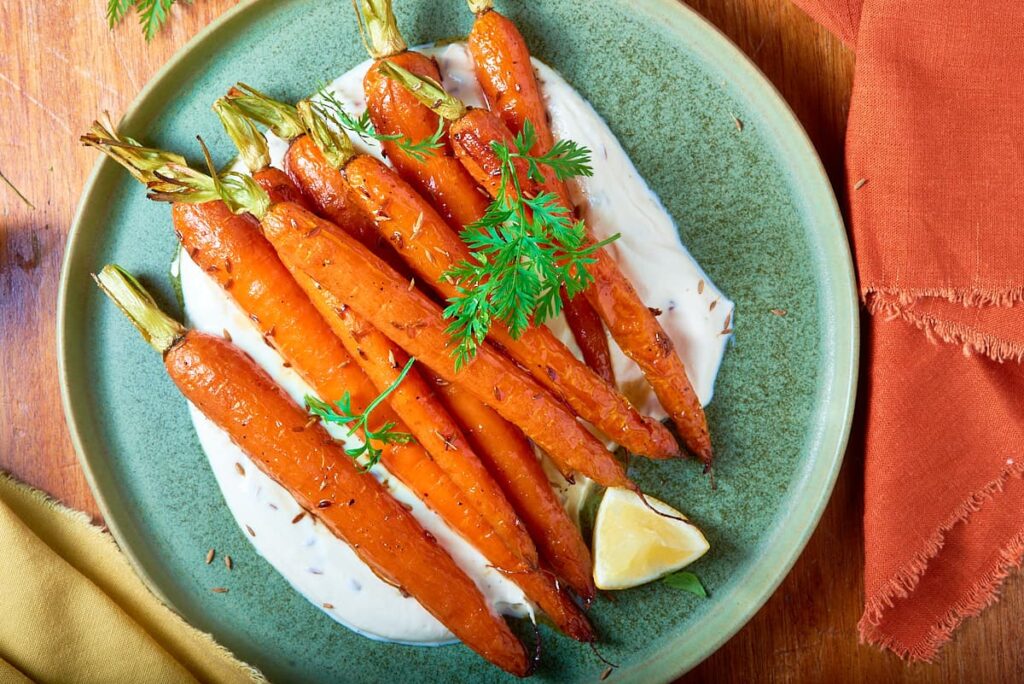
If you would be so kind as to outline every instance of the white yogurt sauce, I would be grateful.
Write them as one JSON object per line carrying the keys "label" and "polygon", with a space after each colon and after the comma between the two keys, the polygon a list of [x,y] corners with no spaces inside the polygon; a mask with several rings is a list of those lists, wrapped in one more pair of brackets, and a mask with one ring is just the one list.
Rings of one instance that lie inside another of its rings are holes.
{"label": "white yogurt sauce", "polygon": [[[594,151],[595,176],[579,180],[572,189],[575,201],[586,205],[585,218],[599,238],[618,232],[623,236],[610,247],[624,272],[631,278],[645,304],[662,310],[659,320],[677,346],[702,402],[710,402],[714,379],[728,339],[721,332],[734,307],[709,280],[679,240],[673,221],[638,173],[602,119],[555,71],[535,60],[556,136],[574,140]],[[218,428],[190,405],[193,424],[230,511],[259,554],[266,558],[296,590],[338,622],[370,638],[424,645],[450,642],[453,635],[411,598],[402,597],[397,589],[377,578],[350,548],[307,515],[292,523],[302,510],[288,492],[267,476]],[[263,339],[255,325],[208,275],[182,253],[178,261],[188,323],[197,330],[219,335],[225,331],[300,404],[312,390]],[[474,580],[496,612],[520,616],[533,614],[533,609],[516,585],[487,565],[487,561],[379,464],[373,471],[397,499],[410,505],[413,514]],[[473,75],[471,59],[463,43],[421,50],[438,58],[446,88],[469,105],[484,106],[483,98]],[[665,415],[635,365],[612,344],[615,370],[621,387],[643,412],[661,417]],[[369,60],[351,69],[330,86],[337,98],[356,116],[366,110],[361,81],[370,64]],[[281,167],[287,143],[268,134],[273,165]],[[574,351],[578,350],[562,318],[549,324]],[[358,149],[382,159],[377,142],[353,139]],[[328,426],[336,438],[345,439],[344,431]]]}

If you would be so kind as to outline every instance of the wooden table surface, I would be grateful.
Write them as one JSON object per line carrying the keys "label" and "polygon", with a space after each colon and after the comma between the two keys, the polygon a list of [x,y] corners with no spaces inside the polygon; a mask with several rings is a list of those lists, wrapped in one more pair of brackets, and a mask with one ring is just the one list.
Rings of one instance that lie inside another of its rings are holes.
{"label": "wooden table surface", "polygon": [[[98,511],[75,457],[62,416],[56,369],[54,325],[58,278],[67,231],[79,194],[97,154],[78,145],[76,138],[100,111],[122,112],[159,67],[200,28],[235,3],[231,0],[205,0],[175,7],[168,27],[148,46],[131,20],[110,32],[104,20],[105,0],[42,3],[29,0],[6,0],[0,4],[0,118],[5,128],[0,144],[0,170],[35,206],[24,205],[10,188],[0,185],[0,440],[0,468],[97,517]],[[689,675],[684,681],[748,682],[755,681],[1024,682],[1024,581],[1010,579],[1000,603],[966,625],[935,664],[905,665],[895,656],[858,644],[855,626],[862,609],[861,465],[856,425],[850,452],[823,520],[796,566],[770,601],[744,629]],[[752,58],[786,98],[809,133],[841,197],[843,184],[842,143],[853,72],[853,54],[786,0],[691,0],[691,5],[720,28]]]}

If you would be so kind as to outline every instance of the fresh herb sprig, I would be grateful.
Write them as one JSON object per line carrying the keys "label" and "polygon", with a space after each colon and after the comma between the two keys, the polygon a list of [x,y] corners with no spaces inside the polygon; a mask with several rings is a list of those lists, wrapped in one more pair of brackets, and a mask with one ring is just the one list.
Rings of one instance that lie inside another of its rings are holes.
{"label": "fresh herb sprig", "polygon": [[444,135],[444,120],[439,120],[437,131],[429,137],[416,141],[400,134],[382,134],[377,132],[370,119],[369,113],[365,112],[357,118],[351,115],[337,97],[325,87],[321,87],[318,92],[319,100],[316,106],[325,117],[334,120],[343,128],[355,134],[363,140],[394,141],[400,149],[416,160],[421,162],[432,156],[443,146],[442,139]]}
{"label": "fresh herb sprig", "polygon": [[563,285],[569,298],[579,295],[593,280],[586,267],[595,261],[594,252],[618,238],[617,234],[601,242],[589,244],[583,221],[575,219],[554,193],[544,192],[532,197],[524,196],[516,170],[516,161],[526,162],[528,176],[539,183],[544,180],[543,166],[561,180],[592,175],[590,150],[570,140],[561,140],[542,156],[529,154],[536,141],[534,128],[527,122],[510,146],[495,142],[490,145],[502,163],[499,191],[483,218],[465,227],[461,237],[473,253],[473,259],[462,261],[447,272],[445,276],[456,281],[459,295],[450,299],[444,315],[451,320],[446,331],[454,343],[452,352],[457,370],[472,359],[492,324],[498,320],[507,324],[513,338],[518,338],[531,324],[540,324],[560,313],[562,306],[560,291]]}
{"label": "fresh herb sprig", "polygon": [[116,25],[134,8],[138,16],[146,41],[150,41],[167,21],[171,6],[178,0],[108,0],[106,13],[109,26],[112,28]]}
{"label": "fresh herb sprig", "polygon": [[382,452],[375,442],[382,444],[407,444],[414,438],[411,434],[394,430],[397,423],[390,420],[374,430],[370,428],[369,421],[372,413],[401,383],[409,373],[415,361],[413,356],[408,361],[395,381],[370,403],[362,413],[355,412],[352,407],[350,394],[347,390],[335,406],[310,395],[305,395],[305,402],[309,411],[327,422],[349,427],[347,435],[351,436],[362,429],[365,442],[360,447],[346,448],[345,453],[359,463],[363,471],[368,471],[381,460]]}

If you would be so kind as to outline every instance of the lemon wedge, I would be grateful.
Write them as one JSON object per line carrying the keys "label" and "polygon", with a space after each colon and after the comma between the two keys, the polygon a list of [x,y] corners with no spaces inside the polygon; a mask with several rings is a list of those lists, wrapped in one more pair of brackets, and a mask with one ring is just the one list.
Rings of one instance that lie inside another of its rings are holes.
{"label": "lemon wedge", "polygon": [[[612,488],[607,490],[597,512],[593,540],[594,562],[594,579],[597,587],[604,590],[620,590],[643,584],[680,569],[704,555],[711,546],[699,529],[691,523],[662,516],[648,508],[637,494],[625,488]],[[658,511],[679,518],[686,518],[683,514],[654,497],[646,496],[647,501]]]}

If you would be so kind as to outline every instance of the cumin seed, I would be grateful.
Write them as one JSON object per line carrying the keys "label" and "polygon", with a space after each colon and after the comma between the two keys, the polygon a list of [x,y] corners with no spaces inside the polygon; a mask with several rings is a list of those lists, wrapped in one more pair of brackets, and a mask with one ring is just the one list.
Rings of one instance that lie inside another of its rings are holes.
{"label": "cumin seed", "polygon": [[210,565],[215,556],[215,548],[210,548],[207,553],[205,559],[205,564]]}
{"label": "cumin seed", "polygon": [[245,475],[245,470],[243,466],[239,463],[235,462],[234,466],[237,473],[242,476],[244,477]]}
{"label": "cumin seed", "polygon": [[327,610],[333,610],[335,606],[331,603],[322,603],[322,608],[326,609]]}
{"label": "cumin seed", "polygon": [[853,189],[856,191],[860,190],[863,186],[867,184],[868,179],[864,178],[860,178],[854,185]]}
{"label": "cumin seed", "polygon": [[222,330],[222,334],[225,340],[229,342],[233,342],[232,337],[229,331],[225,328]]}
{"label": "cumin seed", "polygon": [[224,587],[214,587],[210,590],[214,593],[228,593],[228,588]]}
{"label": "cumin seed", "polygon": [[256,535],[255,531],[249,525],[245,525],[245,527],[247,531],[250,536],[255,537]]}
{"label": "cumin seed", "polygon": [[744,124],[743,121],[733,114],[732,117],[736,128],[738,132],[742,132],[744,128]]}
{"label": "cumin seed", "polygon": [[704,290],[705,286],[705,282],[702,278],[698,283],[697,290],[698,294],[702,294]]}
{"label": "cumin seed", "polygon": [[782,317],[786,316],[788,311],[784,309],[780,309],[776,308],[777,309],[771,309],[770,312],[771,313],[777,316]]}
{"label": "cumin seed", "polygon": [[230,555],[226,555],[224,558],[224,562],[227,569],[229,571],[233,570],[233,561]]}
{"label": "cumin seed", "polygon": [[326,499],[323,499],[318,502],[317,506],[318,508],[323,509],[327,508],[331,506],[331,501]]}
{"label": "cumin seed", "polygon": [[305,509],[292,518],[294,519],[291,520],[291,524],[295,524],[297,523],[304,518],[306,514],[306,513]]}

